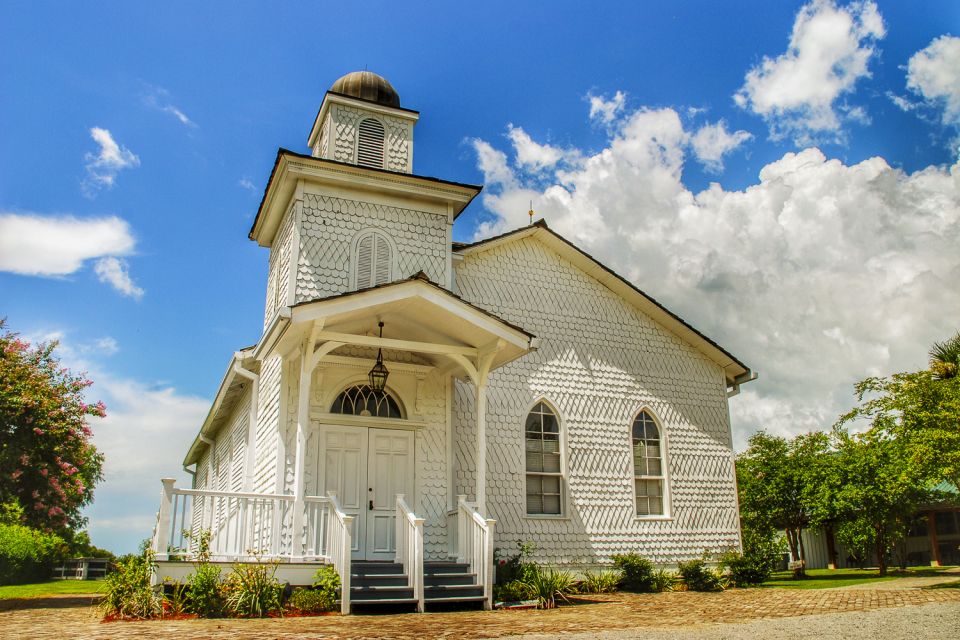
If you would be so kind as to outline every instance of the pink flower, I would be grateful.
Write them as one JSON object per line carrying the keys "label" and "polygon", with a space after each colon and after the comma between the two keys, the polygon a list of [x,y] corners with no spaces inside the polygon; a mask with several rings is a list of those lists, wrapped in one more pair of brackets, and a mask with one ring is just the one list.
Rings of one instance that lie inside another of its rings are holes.
{"label": "pink flower", "polygon": [[23,473],[23,471],[18,469],[11,473],[11,479],[13,480],[17,480]]}
{"label": "pink flower", "polygon": [[44,505],[40,502],[36,502],[34,505],[34,509],[37,510],[42,510],[44,509]]}
{"label": "pink flower", "polygon": [[40,472],[41,476],[46,477],[48,476],[48,470],[45,468],[44,468],[40,470]]}
{"label": "pink flower", "polygon": [[36,426],[33,430],[36,435],[43,435],[44,431],[41,429],[37,427]]}
{"label": "pink flower", "polygon": [[38,490],[34,490],[31,495],[33,499],[38,499],[40,494]]}
{"label": "pink flower", "polygon": [[20,456],[19,460],[21,465],[26,466],[29,464],[29,460],[28,455],[24,454]]}

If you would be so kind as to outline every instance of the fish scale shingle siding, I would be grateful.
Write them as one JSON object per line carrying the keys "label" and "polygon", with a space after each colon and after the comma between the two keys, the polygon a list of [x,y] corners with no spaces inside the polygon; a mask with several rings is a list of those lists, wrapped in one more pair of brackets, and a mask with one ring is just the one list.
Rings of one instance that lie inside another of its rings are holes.
{"label": "fish scale shingle siding", "polygon": [[[488,393],[488,509],[497,522],[497,546],[512,553],[518,541],[533,541],[538,559],[555,564],[588,565],[608,562],[613,554],[635,550],[656,563],[672,564],[711,552],[740,545],[725,380],[721,368],[532,237],[468,255],[456,267],[460,295],[541,337],[540,349],[492,373]],[[524,417],[536,400],[545,397],[559,412],[566,445],[566,508],[563,519],[531,518],[525,515]],[[665,429],[671,510],[671,519],[643,520],[635,519],[630,429],[634,416],[643,406],[649,407]],[[475,406],[472,386],[458,381],[454,399],[455,480],[458,493],[474,493]]]}

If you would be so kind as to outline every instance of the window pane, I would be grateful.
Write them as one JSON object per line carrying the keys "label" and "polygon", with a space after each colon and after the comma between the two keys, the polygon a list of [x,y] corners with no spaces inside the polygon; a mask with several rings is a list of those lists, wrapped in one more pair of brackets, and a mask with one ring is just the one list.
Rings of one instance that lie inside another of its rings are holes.
{"label": "window pane", "polygon": [[534,476],[528,475],[526,478],[526,492],[529,494],[537,494],[542,493],[542,488],[540,480],[541,476],[533,475]]}
{"label": "window pane", "polygon": [[532,514],[543,514],[543,501],[542,496],[531,494],[527,494],[527,513]]}
{"label": "window pane", "polygon": [[635,480],[635,487],[637,497],[646,496],[646,485],[645,481],[641,480]]}
{"label": "window pane", "polygon": [[558,473],[560,472],[560,458],[559,454],[544,454],[542,457],[542,471]]}
{"label": "window pane", "polygon": [[527,472],[539,472],[544,471],[543,455],[539,453],[534,453],[528,451],[526,457]]}
{"label": "window pane", "polygon": [[649,515],[649,508],[648,499],[645,497],[637,497],[637,515]]}
{"label": "window pane", "polygon": [[530,413],[527,417],[525,424],[525,430],[528,432],[532,432],[541,433],[541,426],[540,415],[534,413]]}
{"label": "window pane", "polygon": [[546,433],[559,433],[558,424],[555,416],[552,413],[543,415],[543,431]]}
{"label": "window pane", "polygon": [[647,460],[648,466],[646,475],[661,475],[661,461],[658,459],[651,459],[653,458]]}
{"label": "window pane", "polygon": [[546,494],[543,498],[543,513],[548,514],[560,514],[561,511],[560,506],[560,497],[557,495],[552,496]]}
{"label": "window pane", "polygon": [[543,491],[545,494],[550,493],[554,493],[559,494],[560,488],[560,481],[558,476],[543,476],[542,481]]}
{"label": "window pane", "polygon": [[546,439],[542,441],[542,451],[549,453],[555,453],[559,451],[559,442],[556,440],[548,440]]}
{"label": "window pane", "polygon": [[662,499],[658,497],[659,498],[649,498],[649,513],[654,514],[661,515],[663,512],[662,503]]}

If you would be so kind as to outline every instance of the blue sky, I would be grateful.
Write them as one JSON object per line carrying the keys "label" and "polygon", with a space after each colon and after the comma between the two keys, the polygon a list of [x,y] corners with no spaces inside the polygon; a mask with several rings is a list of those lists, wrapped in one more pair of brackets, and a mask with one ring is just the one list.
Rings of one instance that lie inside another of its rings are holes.
{"label": "blue sky", "polygon": [[738,447],[758,427],[785,434],[829,425],[852,400],[850,384],[861,377],[923,366],[928,345],[959,328],[960,167],[956,164],[960,121],[960,3],[811,2],[608,3],[586,11],[584,3],[405,3],[401,11],[392,3],[7,3],[0,12],[0,301],[11,328],[34,340],[60,338],[66,363],[89,371],[111,417],[95,427],[97,442],[108,453],[107,476],[89,513],[94,542],[126,552],[149,533],[161,476],[175,473],[234,350],[255,343],[261,327],[267,253],[246,238],[278,146],[301,151],[324,92],[341,74],[366,67],[390,79],[406,107],[417,109],[415,173],[488,185],[455,226],[455,239],[466,240],[524,224],[529,200],[553,227],[639,285],[761,372],[761,379],[730,404]]}

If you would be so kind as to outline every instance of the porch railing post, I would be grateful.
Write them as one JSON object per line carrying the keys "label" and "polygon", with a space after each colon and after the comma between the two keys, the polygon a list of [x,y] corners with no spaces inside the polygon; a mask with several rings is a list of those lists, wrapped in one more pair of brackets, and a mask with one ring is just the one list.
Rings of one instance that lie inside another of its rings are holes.
{"label": "porch railing post", "polygon": [[349,515],[343,517],[343,538],[340,552],[342,555],[341,565],[343,569],[341,577],[341,611],[342,615],[350,615],[351,575],[352,533],[352,524],[354,517]]}
{"label": "porch railing post", "polygon": [[170,541],[170,531],[175,479],[171,478],[165,478],[161,480],[162,484],[161,500],[157,525],[157,531],[153,550],[158,560],[166,560],[168,557],[168,548]]}
{"label": "porch railing post", "polygon": [[483,555],[484,595],[484,609],[488,610],[492,609],[493,601],[494,545],[494,532],[496,520],[492,519],[485,519],[487,527],[486,534],[485,547]]}

